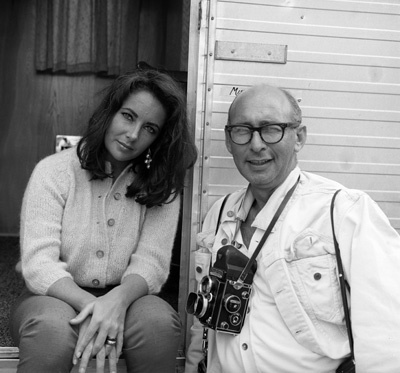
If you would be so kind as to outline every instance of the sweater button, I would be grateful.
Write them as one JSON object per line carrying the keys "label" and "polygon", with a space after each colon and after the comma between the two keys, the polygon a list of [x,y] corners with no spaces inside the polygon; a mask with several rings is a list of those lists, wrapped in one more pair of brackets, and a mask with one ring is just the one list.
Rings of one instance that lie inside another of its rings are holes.
{"label": "sweater button", "polygon": [[102,250],[98,250],[96,253],[96,256],[101,259],[102,258],[104,257],[104,252]]}
{"label": "sweater button", "polygon": [[99,286],[100,282],[99,280],[95,279],[93,281],[92,279],[92,284],[95,286]]}
{"label": "sweater button", "polygon": [[121,194],[117,192],[117,193],[114,194],[114,199],[116,200],[120,200],[121,198]]}
{"label": "sweater button", "polygon": [[108,221],[108,225],[111,226],[113,226],[115,224],[115,220],[113,219],[109,219]]}

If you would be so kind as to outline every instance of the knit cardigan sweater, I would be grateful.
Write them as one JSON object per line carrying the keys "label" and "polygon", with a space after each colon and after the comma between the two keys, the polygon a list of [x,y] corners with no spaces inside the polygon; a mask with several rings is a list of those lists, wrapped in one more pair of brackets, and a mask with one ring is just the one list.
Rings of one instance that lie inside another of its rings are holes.
{"label": "knit cardigan sweater", "polygon": [[126,168],[113,184],[111,178],[90,181],[90,173],[82,169],[75,147],[47,157],[39,162],[33,172],[24,195],[21,214],[21,229],[20,233],[21,247],[22,274],[29,289],[37,294],[46,294],[50,286],[62,278],[71,278],[81,287],[101,288],[111,285],[118,285],[125,276],[133,274],[139,275],[146,281],[150,294],[157,293],[168,277],[173,245],[179,216],[180,197],[171,203],[149,208],[136,203],[134,199],[125,197],[126,187],[133,181],[134,173]]}

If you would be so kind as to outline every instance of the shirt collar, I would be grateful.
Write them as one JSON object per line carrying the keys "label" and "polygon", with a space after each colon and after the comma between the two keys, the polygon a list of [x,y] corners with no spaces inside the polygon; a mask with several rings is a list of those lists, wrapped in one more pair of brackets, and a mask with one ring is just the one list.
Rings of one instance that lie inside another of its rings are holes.
{"label": "shirt collar", "polygon": [[[273,193],[265,205],[256,217],[252,224],[253,227],[259,228],[265,230],[269,223],[272,219],[280,204],[284,198],[286,194],[294,184],[298,178],[300,174],[300,169],[297,165],[291,172],[285,180]],[[251,191],[250,184],[247,188],[245,195],[238,210],[237,214],[237,218],[243,221],[246,219],[249,212],[254,201],[254,197]]]}

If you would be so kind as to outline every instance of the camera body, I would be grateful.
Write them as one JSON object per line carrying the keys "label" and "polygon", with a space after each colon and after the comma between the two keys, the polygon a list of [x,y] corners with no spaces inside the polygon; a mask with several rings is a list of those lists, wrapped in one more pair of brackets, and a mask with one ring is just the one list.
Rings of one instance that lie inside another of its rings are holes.
{"label": "camera body", "polygon": [[195,315],[203,325],[212,329],[232,334],[239,334],[242,328],[246,314],[249,299],[252,287],[252,283],[256,267],[256,262],[252,265],[247,275],[242,283],[236,283],[246,265],[249,260],[247,256],[242,253],[232,245],[227,245],[220,248],[217,253],[217,257],[214,264],[210,269],[209,275],[202,278],[199,284],[199,288],[197,293],[190,293],[187,300],[186,312]]}

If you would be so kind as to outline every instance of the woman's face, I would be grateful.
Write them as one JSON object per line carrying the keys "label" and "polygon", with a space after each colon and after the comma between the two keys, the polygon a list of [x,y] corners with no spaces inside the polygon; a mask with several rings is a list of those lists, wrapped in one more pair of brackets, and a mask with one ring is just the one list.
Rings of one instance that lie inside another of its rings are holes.
{"label": "woman's face", "polygon": [[157,139],[166,120],[166,110],[159,100],[151,93],[145,90],[139,90],[132,93],[123,103],[119,111],[115,114],[109,127],[106,132],[104,141],[108,154],[108,159],[111,163],[114,171],[120,172],[127,166],[129,162],[137,157],[150,147],[151,144]]}

